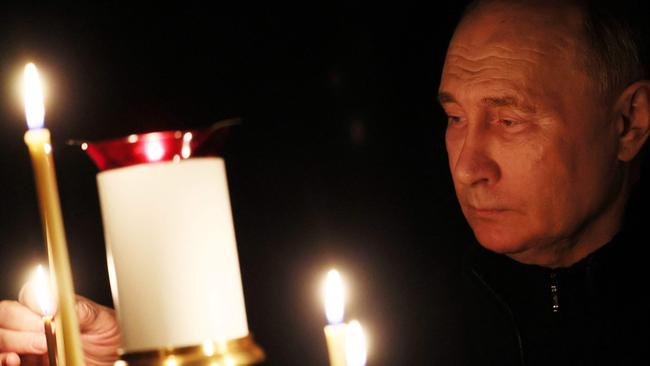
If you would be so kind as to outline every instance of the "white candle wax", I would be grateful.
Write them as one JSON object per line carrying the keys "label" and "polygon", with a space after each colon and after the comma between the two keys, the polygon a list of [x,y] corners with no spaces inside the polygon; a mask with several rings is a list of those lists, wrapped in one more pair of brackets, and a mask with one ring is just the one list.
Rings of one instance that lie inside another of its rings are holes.
{"label": "white candle wax", "polygon": [[194,158],[181,161],[138,165],[101,172],[97,177],[104,227],[112,290],[122,333],[122,349],[127,353],[171,346],[175,347],[201,344],[205,340],[225,340],[245,337],[248,333],[244,301],[224,161],[220,158]]}

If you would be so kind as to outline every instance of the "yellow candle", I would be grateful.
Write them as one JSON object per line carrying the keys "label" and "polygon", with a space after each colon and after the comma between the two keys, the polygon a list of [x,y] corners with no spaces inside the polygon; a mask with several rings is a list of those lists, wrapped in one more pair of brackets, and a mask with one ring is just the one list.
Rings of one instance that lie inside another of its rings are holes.
{"label": "yellow candle", "polygon": [[339,273],[335,270],[330,270],[327,275],[325,287],[325,309],[329,325],[324,328],[331,366],[346,366],[346,341],[347,325],[343,322],[344,314],[344,287]]}
{"label": "yellow candle", "polygon": [[56,319],[60,331],[56,333],[62,336],[64,356],[61,360],[61,366],[77,366],[84,365],[84,360],[75,308],[75,298],[66,240],[64,230],[51,146],[49,130],[43,128],[44,120],[44,112],[42,92],[36,68],[31,62],[25,69],[25,83],[24,87],[27,122],[30,129],[25,133],[24,140],[28,147],[33,166],[42,222],[47,243],[50,268],[54,275],[53,288],[57,292],[58,304]]}
{"label": "yellow candle", "polygon": [[54,328],[52,322],[52,316],[43,316],[44,324],[44,329],[46,338],[46,342],[48,351],[48,358],[50,366],[57,366],[57,360],[56,353],[57,355],[56,349],[57,345],[56,345]]}
{"label": "yellow candle", "polygon": [[365,366],[366,364],[367,354],[366,339],[362,328],[359,322],[355,320],[351,320],[348,326],[346,341],[346,356],[347,366]]}

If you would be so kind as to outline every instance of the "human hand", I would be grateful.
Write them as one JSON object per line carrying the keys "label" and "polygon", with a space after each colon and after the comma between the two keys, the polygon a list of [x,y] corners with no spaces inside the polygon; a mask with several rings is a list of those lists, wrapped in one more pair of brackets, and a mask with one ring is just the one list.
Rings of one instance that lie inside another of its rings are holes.
{"label": "human hand", "polygon": [[[20,290],[19,301],[4,300],[0,302],[0,366],[35,365],[47,365],[47,357],[43,357],[47,351],[42,319],[36,299],[34,284],[30,281]],[[85,362],[87,366],[105,366],[112,365],[118,358],[117,351],[120,341],[120,334],[114,310],[96,303],[81,296],[76,296],[76,311],[80,328],[82,345],[85,356]]]}

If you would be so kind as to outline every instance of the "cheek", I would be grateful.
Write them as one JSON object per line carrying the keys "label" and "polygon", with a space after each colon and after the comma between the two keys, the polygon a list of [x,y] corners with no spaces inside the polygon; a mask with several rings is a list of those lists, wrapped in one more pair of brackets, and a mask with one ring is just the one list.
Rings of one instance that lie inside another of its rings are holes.
{"label": "cheek", "polygon": [[528,156],[522,163],[529,164],[527,168],[521,168],[525,174],[521,176],[520,188],[523,193],[531,215],[537,223],[554,231],[563,231],[565,226],[572,226],[585,209],[585,204],[591,204],[583,198],[591,196],[589,175],[584,173],[584,153],[577,147],[580,146],[567,140],[557,139],[537,145],[533,144],[529,145]]}
{"label": "cheek", "polygon": [[462,140],[458,132],[448,128],[445,134],[445,140],[446,148],[448,156],[449,166],[452,172],[454,171],[454,165],[457,160],[462,147]]}
{"label": "cheek", "polygon": [[565,144],[554,144],[546,139],[535,139],[519,143],[514,147],[507,149],[500,159],[502,172],[502,182],[516,194],[531,215],[551,215],[556,208],[564,202],[569,194],[567,189],[570,182],[571,160]]}
{"label": "cheek", "polygon": [[502,180],[514,183],[529,184],[529,181],[536,181],[539,175],[545,173],[539,168],[544,168],[545,165],[549,163],[550,158],[548,148],[544,143],[535,138],[528,138],[515,141],[506,142],[500,141],[492,146],[495,153],[495,158],[503,171]]}

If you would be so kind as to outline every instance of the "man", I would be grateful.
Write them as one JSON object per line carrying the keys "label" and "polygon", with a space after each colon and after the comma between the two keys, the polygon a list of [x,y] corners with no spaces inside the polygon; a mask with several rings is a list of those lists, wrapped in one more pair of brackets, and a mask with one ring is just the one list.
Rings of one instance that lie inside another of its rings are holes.
{"label": "man", "polygon": [[639,157],[650,130],[650,84],[640,59],[640,48],[629,25],[588,1],[545,1],[475,1],[468,9],[450,42],[439,89],[439,100],[448,117],[446,143],[451,172],[460,206],[480,246],[469,252],[464,267],[466,275],[457,326],[461,329],[453,364],[484,365],[549,365],[638,364],[648,345],[648,300],[644,286],[643,262],[634,260],[635,243],[622,231],[626,204],[639,174]]}
{"label": "man", "polygon": [[[640,152],[650,131],[650,85],[640,61],[640,52],[626,26],[578,1],[512,1],[478,1],[469,8],[451,40],[442,76],[439,99],[448,116],[446,142],[453,179],[460,205],[480,245],[466,256],[464,288],[458,293],[462,303],[455,317],[449,317],[448,340],[432,346],[432,353],[445,353],[439,365],[548,365],[637,364],[648,345],[648,303],[644,288],[637,283],[642,272],[630,238],[621,232],[626,204],[638,176]],[[6,329],[37,331],[37,319],[16,302],[0,310],[0,347],[3,363],[17,365],[17,353],[42,353],[44,348],[24,348],[33,344],[20,339]],[[99,308],[104,315],[96,329],[112,329],[114,321],[107,309]],[[11,314],[24,317],[25,321],[10,323]],[[84,337],[98,336],[95,329]],[[116,346],[100,338],[103,345]],[[88,301],[89,309],[99,309]]]}

